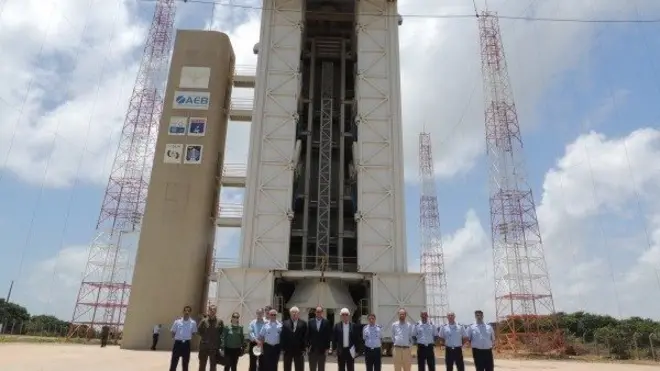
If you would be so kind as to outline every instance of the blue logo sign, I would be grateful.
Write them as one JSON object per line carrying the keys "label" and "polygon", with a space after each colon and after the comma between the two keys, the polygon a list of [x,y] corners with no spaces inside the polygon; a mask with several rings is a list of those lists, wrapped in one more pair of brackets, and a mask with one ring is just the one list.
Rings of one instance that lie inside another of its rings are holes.
{"label": "blue logo sign", "polygon": [[210,101],[210,93],[206,92],[189,92],[175,91],[175,97],[173,107],[175,109],[185,109],[204,110],[208,109]]}
{"label": "blue logo sign", "polygon": [[207,119],[205,118],[190,118],[189,123],[188,134],[191,136],[204,136],[205,134],[205,129],[207,121]]}

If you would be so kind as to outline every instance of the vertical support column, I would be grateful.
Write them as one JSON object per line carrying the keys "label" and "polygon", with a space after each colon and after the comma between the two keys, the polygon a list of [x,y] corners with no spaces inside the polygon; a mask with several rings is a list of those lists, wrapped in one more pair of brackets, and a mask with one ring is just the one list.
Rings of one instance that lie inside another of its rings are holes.
{"label": "vertical support column", "polygon": [[[339,129],[339,161],[338,182],[339,186],[338,193],[337,233],[338,237],[337,246],[339,270],[343,272],[343,263],[344,223],[344,197],[346,156],[345,151],[345,132],[346,94],[346,40],[344,39],[341,44],[340,71],[341,76],[340,91],[340,106]],[[354,264],[354,262],[349,262],[349,264]]]}
{"label": "vertical support column", "polygon": [[321,73],[321,104],[319,138],[319,159],[317,224],[317,266],[324,264],[327,266],[320,266],[326,269],[329,262],[329,247],[330,231],[331,211],[332,145],[333,103],[334,67],[333,62],[323,62]]}
{"label": "vertical support column", "polygon": [[310,50],[310,66],[309,70],[310,76],[309,80],[308,101],[307,127],[306,132],[305,176],[304,185],[304,202],[303,225],[302,268],[304,270],[310,269],[314,266],[309,267],[307,252],[309,241],[309,212],[311,192],[310,191],[312,153],[313,143],[313,125],[314,111],[315,89],[316,57],[316,42],[312,39]]}
{"label": "vertical support column", "polygon": [[245,267],[287,270],[290,247],[292,211],[291,207],[293,195],[296,135],[299,118],[299,102],[301,86],[300,72],[303,20],[305,5],[303,0],[263,0],[260,44],[262,48],[259,52],[257,71],[257,84],[251,133],[244,212],[242,223],[241,264]]}
{"label": "vertical support column", "polygon": [[357,171],[357,189],[358,209],[356,216],[358,231],[358,269],[363,272],[407,272],[405,229],[405,216],[403,182],[403,164],[398,35],[398,21],[396,3],[384,0],[357,1],[356,21],[357,55],[356,92],[357,108],[356,122],[358,133],[355,149],[355,164]]}

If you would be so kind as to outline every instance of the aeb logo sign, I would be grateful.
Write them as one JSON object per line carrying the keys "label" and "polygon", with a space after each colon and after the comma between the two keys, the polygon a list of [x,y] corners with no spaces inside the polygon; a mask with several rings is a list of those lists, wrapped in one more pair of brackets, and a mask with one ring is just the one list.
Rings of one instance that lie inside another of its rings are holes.
{"label": "aeb logo sign", "polygon": [[210,92],[179,91],[175,91],[174,97],[173,108],[176,109],[206,110],[209,108],[210,98]]}

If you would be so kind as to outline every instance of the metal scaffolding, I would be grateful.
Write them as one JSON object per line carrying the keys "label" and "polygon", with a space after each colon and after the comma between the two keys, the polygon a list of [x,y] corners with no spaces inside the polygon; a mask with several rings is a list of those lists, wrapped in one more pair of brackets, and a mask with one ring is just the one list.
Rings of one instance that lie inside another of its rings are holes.
{"label": "metal scaffolding", "polygon": [[318,199],[317,220],[318,224],[317,233],[317,264],[322,264],[328,260],[329,253],[331,214],[332,150],[333,145],[332,141],[333,119],[333,69],[334,67],[332,62],[323,62],[321,73],[321,102],[319,136],[319,163],[318,186]]}

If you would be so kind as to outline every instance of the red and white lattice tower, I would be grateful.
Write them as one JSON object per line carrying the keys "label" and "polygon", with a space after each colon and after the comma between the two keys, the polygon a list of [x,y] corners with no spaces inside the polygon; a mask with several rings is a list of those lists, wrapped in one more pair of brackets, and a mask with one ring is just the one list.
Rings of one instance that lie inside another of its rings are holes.
{"label": "red and white lattice tower", "polygon": [[159,122],[162,111],[164,86],[173,42],[176,0],[157,0],[154,17],[147,37],[143,55],[121,134],[117,151],[110,174],[97,225],[98,236],[91,245],[88,260],[77,297],[72,319],[72,336],[82,326],[93,328],[108,326],[112,329],[119,329],[123,324],[130,293],[130,279],[132,260],[137,244],[140,224],[144,211]]}
{"label": "red and white lattice tower", "polygon": [[498,341],[502,348],[516,350],[518,346],[530,350],[546,352],[558,349],[562,344],[554,315],[555,311],[552,293],[532,191],[526,179],[522,150],[523,144],[515,105],[510,84],[497,14],[484,10],[477,19],[479,23],[485,108],[485,127],[487,151],[490,161],[490,202]]}
{"label": "red and white lattice tower", "polygon": [[430,318],[433,323],[438,324],[445,322],[448,308],[448,296],[440,225],[438,197],[437,196],[430,133],[419,133],[419,173],[421,189],[420,196],[420,228],[421,240],[420,251],[421,255],[420,264],[420,271],[424,275],[426,287],[427,304]]}

